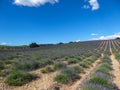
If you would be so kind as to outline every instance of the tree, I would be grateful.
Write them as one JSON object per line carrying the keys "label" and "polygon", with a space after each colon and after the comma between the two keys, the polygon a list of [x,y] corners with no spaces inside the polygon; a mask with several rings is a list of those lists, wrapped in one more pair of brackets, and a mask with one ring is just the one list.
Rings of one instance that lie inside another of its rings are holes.
{"label": "tree", "polygon": [[120,40],[120,37],[115,38]]}
{"label": "tree", "polygon": [[28,46],[31,48],[39,47],[40,46],[36,43],[32,43]]}
{"label": "tree", "polygon": [[59,45],[63,44],[65,43],[61,42],[59,43],[57,44]]}

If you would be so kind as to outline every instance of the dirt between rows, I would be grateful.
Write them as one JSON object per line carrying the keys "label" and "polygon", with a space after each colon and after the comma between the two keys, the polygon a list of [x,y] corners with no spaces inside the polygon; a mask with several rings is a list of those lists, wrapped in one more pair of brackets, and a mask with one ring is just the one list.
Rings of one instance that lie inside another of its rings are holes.
{"label": "dirt between rows", "polygon": [[113,81],[115,83],[119,90],[120,90],[120,64],[119,63],[115,58],[113,54],[111,56],[113,71],[112,72],[113,76],[114,74]]}

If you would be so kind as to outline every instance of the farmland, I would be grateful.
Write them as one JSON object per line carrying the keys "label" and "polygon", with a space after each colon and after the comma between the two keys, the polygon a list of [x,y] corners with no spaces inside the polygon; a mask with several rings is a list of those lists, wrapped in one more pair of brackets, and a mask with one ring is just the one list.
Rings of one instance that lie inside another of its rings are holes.
{"label": "farmland", "polygon": [[40,47],[34,48],[29,48],[28,46],[18,47],[1,47],[0,54],[0,90],[120,90],[120,41],[119,39],[116,39],[112,40],[104,40],[92,41],[78,42],[74,42],[63,44],[40,45]]}

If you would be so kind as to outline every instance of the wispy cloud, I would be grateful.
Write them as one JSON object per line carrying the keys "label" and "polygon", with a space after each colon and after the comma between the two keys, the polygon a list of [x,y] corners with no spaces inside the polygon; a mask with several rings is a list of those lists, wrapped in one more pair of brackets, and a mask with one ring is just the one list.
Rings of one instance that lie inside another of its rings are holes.
{"label": "wispy cloud", "polygon": [[0,45],[7,45],[7,43],[5,42],[1,42]]}
{"label": "wispy cloud", "polygon": [[80,42],[82,40],[79,39],[74,42]]}
{"label": "wispy cloud", "polygon": [[118,33],[116,33],[112,35],[105,36],[101,36],[97,38],[93,38],[92,40],[105,40],[114,39],[118,37],[120,38],[120,32]]}
{"label": "wispy cloud", "polygon": [[14,0],[14,4],[18,5],[23,6],[35,7],[46,4],[47,3],[54,4],[58,2],[58,0]]}
{"label": "wispy cloud", "polygon": [[91,33],[91,36],[98,36],[100,34],[95,33]]}
{"label": "wispy cloud", "polygon": [[83,8],[85,9],[89,9],[91,7],[88,5],[84,5]]}

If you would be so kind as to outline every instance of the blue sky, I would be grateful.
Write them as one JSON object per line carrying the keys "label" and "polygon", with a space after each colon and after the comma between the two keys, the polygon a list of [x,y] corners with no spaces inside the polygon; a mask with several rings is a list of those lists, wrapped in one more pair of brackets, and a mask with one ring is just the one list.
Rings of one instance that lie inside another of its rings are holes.
{"label": "blue sky", "polygon": [[94,39],[109,39],[120,36],[120,0],[30,0],[0,0],[0,44],[17,45],[19,45],[28,44],[32,42],[43,43],[51,43],[66,42],[80,40],[82,41]]}

